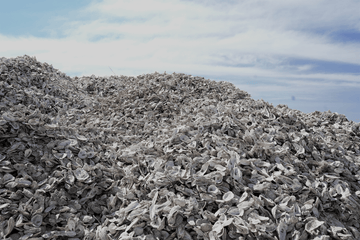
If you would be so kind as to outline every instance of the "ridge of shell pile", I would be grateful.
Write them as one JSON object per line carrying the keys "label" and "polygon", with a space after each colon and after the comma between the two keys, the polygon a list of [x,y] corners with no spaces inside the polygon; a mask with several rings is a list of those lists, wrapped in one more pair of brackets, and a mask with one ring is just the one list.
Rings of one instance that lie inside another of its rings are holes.
{"label": "ridge of shell pile", "polygon": [[254,239],[318,239],[360,239],[360,124],[349,120],[342,114],[316,111],[308,114],[282,105],[274,106],[262,100],[253,100],[250,95],[228,82],[217,82],[180,73],[167,74],[153,73],[135,77],[121,76],[100,77],[88,76],[71,78],[48,64],[37,61],[35,57],[0,58],[0,239],[10,240],[67,239],[73,240],[84,239],[137,239],[141,240],[170,239],[203,239],[207,240]]}

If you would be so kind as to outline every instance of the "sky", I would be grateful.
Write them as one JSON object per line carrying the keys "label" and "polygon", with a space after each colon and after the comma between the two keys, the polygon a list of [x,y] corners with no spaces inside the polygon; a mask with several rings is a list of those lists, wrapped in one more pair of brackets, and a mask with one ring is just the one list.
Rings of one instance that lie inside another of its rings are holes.
{"label": "sky", "polygon": [[247,92],[256,100],[261,99],[274,105],[285,104],[290,108],[307,113],[329,111],[343,114],[350,120],[360,123],[360,0],[270,0],[118,0],[60,0],[14,0],[1,1],[0,16],[0,57],[8,58],[26,55],[35,56],[38,61],[48,63],[71,77],[91,75],[102,76],[118,75],[133,76],[156,72],[163,73],[182,73],[203,77],[210,80],[231,82],[238,88]]}

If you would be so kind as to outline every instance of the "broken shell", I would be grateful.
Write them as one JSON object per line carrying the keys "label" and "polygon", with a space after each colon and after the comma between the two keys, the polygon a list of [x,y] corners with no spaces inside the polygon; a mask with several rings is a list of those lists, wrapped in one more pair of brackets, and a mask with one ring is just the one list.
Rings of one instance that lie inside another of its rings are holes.
{"label": "broken shell", "polygon": [[[79,182],[87,180],[89,178],[89,174],[83,169],[81,168],[77,168],[74,172],[73,170],[74,175],[78,181],[81,181]],[[71,180],[71,174],[70,176],[70,182]]]}
{"label": "broken shell", "polygon": [[30,149],[26,149],[24,155],[27,159],[32,153],[32,150]]}
{"label": "broken shell", "polygon": [[8,113],[3,113],[2,118],[3,116],[4,120],[9,121],[7,122],[12,122],[16,121],[15,117]]}
{"label": "broken shell", "polygon": [[238,207],[231,207],[227,212],[229,215],[234,216],[239,216],[240,215],[240,211]]}
{"label": "broken shell", "polygon": [[286,221],[281,220],[277,228],[277,231],[279,235],[279,240],[284,240],[286,239],[286,235],[288,226],[285,222]]}
{"label": "broken shell", "polygon": [[305,229],[306,231],[311,234],[315,234],[314,230],[319,227],[323,224],[325,223],[323,221],[319,221],[315,219],[312,219],[314,220],[310,220],[307,224],[306,222]]}
{"label": "broken shell", "polygon": [[76,135],[76,138],[81,141],[85,141],[83,142],[89,141],[87,140],[89,139],[84,136],[80,135]]}
{"label": "broken shell", "polygon": [[78,156],[80,159],[84,159],[87,158],[87,152],[85,150],[81,150],[78,154]]}
{"label": "broken shell", "polygon": [[210,223],[203,223],[199,226],[201,227],[201,231],[206,232],[204,233],[209,232],[212,230],[212,224]]}
{"label": "broken shell", "polygon": [[68,156],[67,155],[66,153],[65,153],[53,151],[53,156],[58,159],[61,160],[59,159],[63,159]]}
{"label": "broken shell", "polygon": [[223,196],[223,200],[226,202],[231,201],[234,197],[234,196],[233,192],[229,191],[230,192],[226,192]]}
{"label": "broken shell", "polygon": [[31,219],[32,224],[36,227],[40,227],[42,223],[43,219],[42,215],[38,214],[34,215]]}
{"label": "broken shell", "polygon": [[216,195],[220,193],[220,190],[214,185],[210,185],[207,190],[208,193],[214,195]]}
{"label": "broken shell", "polygon": [[96,156],[96,152],[92,151],[88,152],[87,153],[87,158],[89,158],[90,159],[95,157]]}
{"label": "broken shell", "polygon": [[7,226],[4,231],[4,237],[5,237],[10,234],[13,230],[15,225],[14,217],[12,215],[9,220],[7,222]]}
{"label": "broken shell", "polygon": [[2,180],[2,183],[5,184],[12,181],[15,181],[15,177],[12,175],[8,173],[4,175],[1,180]]}
{"label": "broken shell", "polygon": [[73,184],[75,180],[75,176],[73,175],[72,171],[67,171],[65,175],[65,182],[71,185]]}

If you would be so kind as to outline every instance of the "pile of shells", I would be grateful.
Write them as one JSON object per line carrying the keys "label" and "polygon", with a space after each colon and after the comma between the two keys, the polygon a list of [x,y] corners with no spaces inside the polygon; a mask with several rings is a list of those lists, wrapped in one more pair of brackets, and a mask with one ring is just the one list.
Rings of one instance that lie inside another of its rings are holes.
{"label": "pile of shells", "polygon": [[123,76],[70,78],[46,63],[40,63],[34,58],[25,55],[19,58],[0,58],[0,239],[12,240],[65,239],[140,239],[144,240],[167,239],[204,239],[208,240],[253,239],[318,239],[360,239],[360,124],[349,121],[344,115],[328,112],[316,112],[306,114],[283,105],[274,106],[262,100],[256,101],[247,93],[226,82],[217,82],[182,74],[149,74],[132,77]]}

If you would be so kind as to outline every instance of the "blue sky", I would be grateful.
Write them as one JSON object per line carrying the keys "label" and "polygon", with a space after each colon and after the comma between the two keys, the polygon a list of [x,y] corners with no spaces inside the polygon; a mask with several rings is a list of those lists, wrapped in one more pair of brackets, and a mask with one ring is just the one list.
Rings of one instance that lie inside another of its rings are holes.
{"label": "blue sky", "polygon": [[267,1],[261,0],[245,0],[241,1],[227,0],[115,0],[95,1],[14,0],[2,1],[0,11],[0,57],[35,56],[40,62],[47,62],[71,77],[87,75],[108,76],[114,74],[132,76],[155,72],[184,73],[219,81],[229,81],[239,88],[248,92],[255,100],[262,99],[275,105],[286,104],[291,108],[308,113],[315,111],[329,111],[345,114],[349,119],[360,123],[360,29],[360,0],[294,0],[290,1],[278,0]]}

